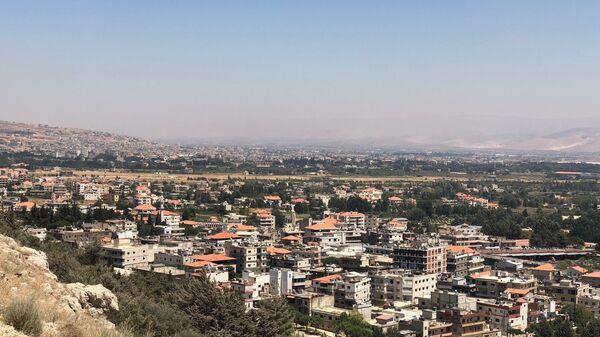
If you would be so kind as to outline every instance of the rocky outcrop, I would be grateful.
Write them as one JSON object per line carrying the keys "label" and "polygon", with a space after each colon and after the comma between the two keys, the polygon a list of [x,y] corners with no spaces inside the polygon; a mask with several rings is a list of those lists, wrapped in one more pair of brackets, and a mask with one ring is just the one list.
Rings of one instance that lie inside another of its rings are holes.
{"label": "rocky outcrop", "polygon": [[119,310],[117,297],[110,291],[101,285],[85,285],[81,283],[72,283],[65,286],[71,296],[64,297],[70,308],[76,311],[79,311],[83,309],[88,310],[92,316],[97,316],[106,314],[117,311]]}
{"label": "rocky outcrop", "polygon": [[[0,336],[21,337],[26,336],[10,327],[4,320],[4,313],[7,307],[14,301],[21,298],[33,298],[38,306],[43,322],[43,331],[40,337],[78,336],[87,337],[86,331],[115,328],[105,317],[106,314],[119,310],[117,297],[102,285],[85,285],[80,283],[66,284],[58,282],[57,277],[49,270],[47,258],[44,253],[31,248],[21,246],[11,238],[0,235]],[[82,332],[77,334],[73,333],[74,329]],[[73,326],[73,322],[77,322],[77,326]]]}

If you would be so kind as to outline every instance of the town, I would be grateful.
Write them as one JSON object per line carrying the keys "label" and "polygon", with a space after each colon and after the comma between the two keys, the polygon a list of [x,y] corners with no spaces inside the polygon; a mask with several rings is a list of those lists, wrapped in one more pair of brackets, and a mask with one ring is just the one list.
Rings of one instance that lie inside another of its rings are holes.
{"label": "town", "polygon": [[53,241],[76,250],[96,247],[98,263],[120,276],[160,274],[175,284],[180,279],[207,278],[215,288],[241,296],[246,311],[256,310],[263,301],[282,297],[293,314],[297,332],[306,335],[332,335],[339,332],[339,321],[353,317],[370,331],[409,337],[491,336],[535,335],[546,323],[571,321],[577,309],[600,316],[600,264],[595,254],[600,235],[589,228],[598,222],[597,182],[579,174],[557,172],[529,180],[502,179],[495,176],[392,181],[337,179],[317,176],[309,179],[209,178],[199,176],[193,179],[173,181],[161,175],[138,176],[133,172],[110,175],[83,173],[68,168],[28,169],[27,164],[16,164],[0,169],[2,209],[28,233],[42,241]]}

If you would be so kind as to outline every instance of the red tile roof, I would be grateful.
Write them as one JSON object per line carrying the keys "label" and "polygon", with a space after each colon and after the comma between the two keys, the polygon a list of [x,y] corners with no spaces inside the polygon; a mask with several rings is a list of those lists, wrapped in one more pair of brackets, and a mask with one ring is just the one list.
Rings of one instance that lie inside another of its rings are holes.
{"label": "red tile roof", "polygon": [[448,251],[455,253],[472,254],[476,253],[477,252],[473,249],[469,247],[459,246],[448,246]]}
{"label": "red tile roof", "polygon": [[532,268],[532,270],[541,271],[555,271],[555,269],[554,265],[553,265],[549,263],[545,264],[538,266],[534,268]]}
{"label": "red tile roof", "polygon": [[290,252],[289,250],[282,248],[271,246],[270,246],[266,248],[266,252],[270,255],[282,255],[289,254]]}
{"label": "red tile roof", "polygon": [[583,274],[588,273],[588,270],[582,267],[576,265],[574,266],[570,266],[569,268],[574,270],[578,272]]}
{"label": "red tile roof", "polygon": [[153,206],[148,204],[140,204],[134,208],[134,210],[139,211],[154,211],[157,209]]}
{"label": "red tile roof", "polygon": [[594,278],[600,278],[600,271],[595,271],[584,275],[582,275],[583,277]]}
{"label": "red tile roof", "polygon": [[334,283],[333,282],[333,281],[342,279],[342,276],[339,274],[331,274],[333,275],[323,276],[325,277],[316,278],[312,280],[313,283],[328,284]]}
{"label": "red tile roof", "polygon": [[200,261],[213,262],[219,262],[232,261],[236,259],[223,254],[208,254],[206,255],[196,255],[192,256],[192,258]]}
{"label": "red tile roof", "polygon": [[238,239],[239,237],[239,236],[233,233],[226,232],[222,232],[212,235],[208,236],[208,239],[213,240],[219,240],[234,239]]}
{"label": "red tile roof", "polygon": [[329,217],[315,224],[306,227],[306,229],[311,230],[333,230],[337,229],[336,225],[338,221],[334,218]]}
{"label": "red tile roof", "polygon": [[201,260],[197,260],[199,261],[196,261],[184,264],[184,266],[194,268],[199,268],[209,266],[213,266],[215,265],[213,262]]}

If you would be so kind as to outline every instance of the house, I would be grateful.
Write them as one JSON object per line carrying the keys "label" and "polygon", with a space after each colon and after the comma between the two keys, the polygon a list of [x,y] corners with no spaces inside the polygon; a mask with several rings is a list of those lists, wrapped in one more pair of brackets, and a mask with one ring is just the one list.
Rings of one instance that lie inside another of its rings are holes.
{"label": "house", "polygon": [[569,277],[576,278],[580,277],[585,274],[586,274],[590,272],[586,269],[582,267],[575,265],[571,266],[569,266],[564,272],[565,275]]}
{"label": "house", "polygon": [[541,281],[552,281],[556,278],[557,271],[554,265],[549,263],[532,268],[531,272],[535,278]]}

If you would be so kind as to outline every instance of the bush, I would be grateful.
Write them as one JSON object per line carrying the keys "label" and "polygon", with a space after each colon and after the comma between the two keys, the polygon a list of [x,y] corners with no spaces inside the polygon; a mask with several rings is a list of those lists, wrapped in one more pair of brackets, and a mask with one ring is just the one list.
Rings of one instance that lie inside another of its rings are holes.
{"label": "bush", "polygon": [[6,323],[12,326],[17,330],[31,336],[39,336],[42,331],[42,321],[37,301],[32,298],[20,298],[12,301],[5,310],[4,317]]}

